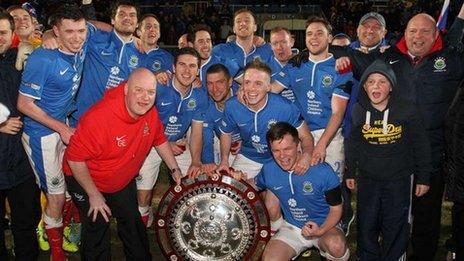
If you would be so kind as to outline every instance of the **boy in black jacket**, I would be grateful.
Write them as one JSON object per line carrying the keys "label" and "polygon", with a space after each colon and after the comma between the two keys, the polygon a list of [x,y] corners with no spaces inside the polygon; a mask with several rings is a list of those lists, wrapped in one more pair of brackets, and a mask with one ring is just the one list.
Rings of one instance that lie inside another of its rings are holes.
{"label": "boy in black jacket", "polygon": [[[430,146],[419,114],[413,105],[395,96],[395,88],[399,88],[393,70],[383,61],[377,60],[368,67],[361,78],[360,84],[363,88],[358,97],[358,103],[354,106],[352,114],[352,130],[346,145],[347,172],[345,173],[347,188],[355,189],[355,174],[357,173],[358,196],[357,200],[358,220],[357,224],[358,238],[358,257],[362,260],[397,260],[405,255],[408,244],[411,189],[411,178],[413,173],[416,185],[414,194],[418,197],[424,195],[428,190],[429,178],[431,169],[430,160]],[[382,239],[380,245],[379,235]]]}

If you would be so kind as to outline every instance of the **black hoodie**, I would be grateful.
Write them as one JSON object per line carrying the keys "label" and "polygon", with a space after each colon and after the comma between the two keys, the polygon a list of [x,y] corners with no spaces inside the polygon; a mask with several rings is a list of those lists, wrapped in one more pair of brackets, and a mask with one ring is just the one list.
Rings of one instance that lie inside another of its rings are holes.
{"label": "black hoodie", "polygon": [[[428,185],[431,168],[430,147],[420,115],[413,104],[400,99],[396,95],[397,83],[395,74],[391,67],[383,61],[377,60],[367,68],[361,77],[358,101],[352,110],[352,128],[350,137],[346,141],[346,161],[347,171],[344,178],[354,178],[356,174],[376,180],[393,180],[403,178],[414,173],[418,184]],[[372,106],[363,86],[368,77],[373,73],[379,73],[387,77],[391,84],[392,90],[387,106],[382,112]]]}

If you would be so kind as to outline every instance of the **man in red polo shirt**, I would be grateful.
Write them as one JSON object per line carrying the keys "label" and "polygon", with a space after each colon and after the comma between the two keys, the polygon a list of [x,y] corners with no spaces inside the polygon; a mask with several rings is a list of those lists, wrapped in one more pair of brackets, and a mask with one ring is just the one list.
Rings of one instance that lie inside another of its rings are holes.
{"label": "man in red polo shirt", "polygon": [[155,147],[170,169],[175,181],[180,184],[181,173],[164,133],[162,124],[158,117],[158,113],[153,105],[156,93],[156,80],[153,74],[147,69],[138,69],[131,74],[127,82],[113,89],[107,91],[103,99],[94,105],[81,119],[65,153],[64,160],[64,169],[68,190],[80,212],[82,225],[82,258],[88,260],[111,260],[110,243],[110,228],[109,217],[115,216],[118,226],[118,233],[125,249],[126,259],[131,260],[151,260],[145,227],[138,211],[135,178],[151,147]]}

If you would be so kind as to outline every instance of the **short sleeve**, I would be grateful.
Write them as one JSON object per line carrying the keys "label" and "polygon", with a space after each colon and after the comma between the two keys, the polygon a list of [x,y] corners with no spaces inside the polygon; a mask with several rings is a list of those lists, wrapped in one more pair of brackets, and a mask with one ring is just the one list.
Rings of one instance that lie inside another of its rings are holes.
{"label": "short sleeve", "polygon": [[46,84],[48,77],[51,72],[53,66],[50,58],[44,56],[40,49],[38,49],[28,58],[21,82],[19,92],[24,95],[35,99],[40,101],[43,91],[43,89]]}
{"label": "short sleeve", "polygon": [[232,113],[232,109],[229,105],[228,107],[226,102],[226,106],[224,110],[224,114],[222,119],[221,122],[220,129],[222,133],[231,134],[238,131],[235,120],[234,120],[231,111]]}

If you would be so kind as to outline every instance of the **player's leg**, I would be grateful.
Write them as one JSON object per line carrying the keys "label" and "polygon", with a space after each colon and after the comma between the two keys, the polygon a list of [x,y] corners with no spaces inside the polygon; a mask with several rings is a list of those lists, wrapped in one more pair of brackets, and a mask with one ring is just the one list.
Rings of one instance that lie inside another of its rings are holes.
{"label": "player's leg", "polygon": [[46,136],[29,136],[23,132],[22,140],[27,155],[33,168],[41,190],[45,192],[47,200],[47,204],[43,216],[43,220],[51,249],[52,260],[64,260],[65,256],[62,249],[63,237],[62,239],[63,232],[62,211],[65,200],[65,192],[66,188],[62,168],[62,160],[65,147],[58,133],[53,133]]}
{"label": "player's leg", "polygon": [[142,166],[136,179],[137,188],[138,208],[145,226],[148,227],[151,225],[153,218],[153,211],[151,207],[151,203],[152,197],[153,187],[157,180],[159,172],[160,165],[162,161],[155,148],[152,148],[150,152],[147,156]]}

